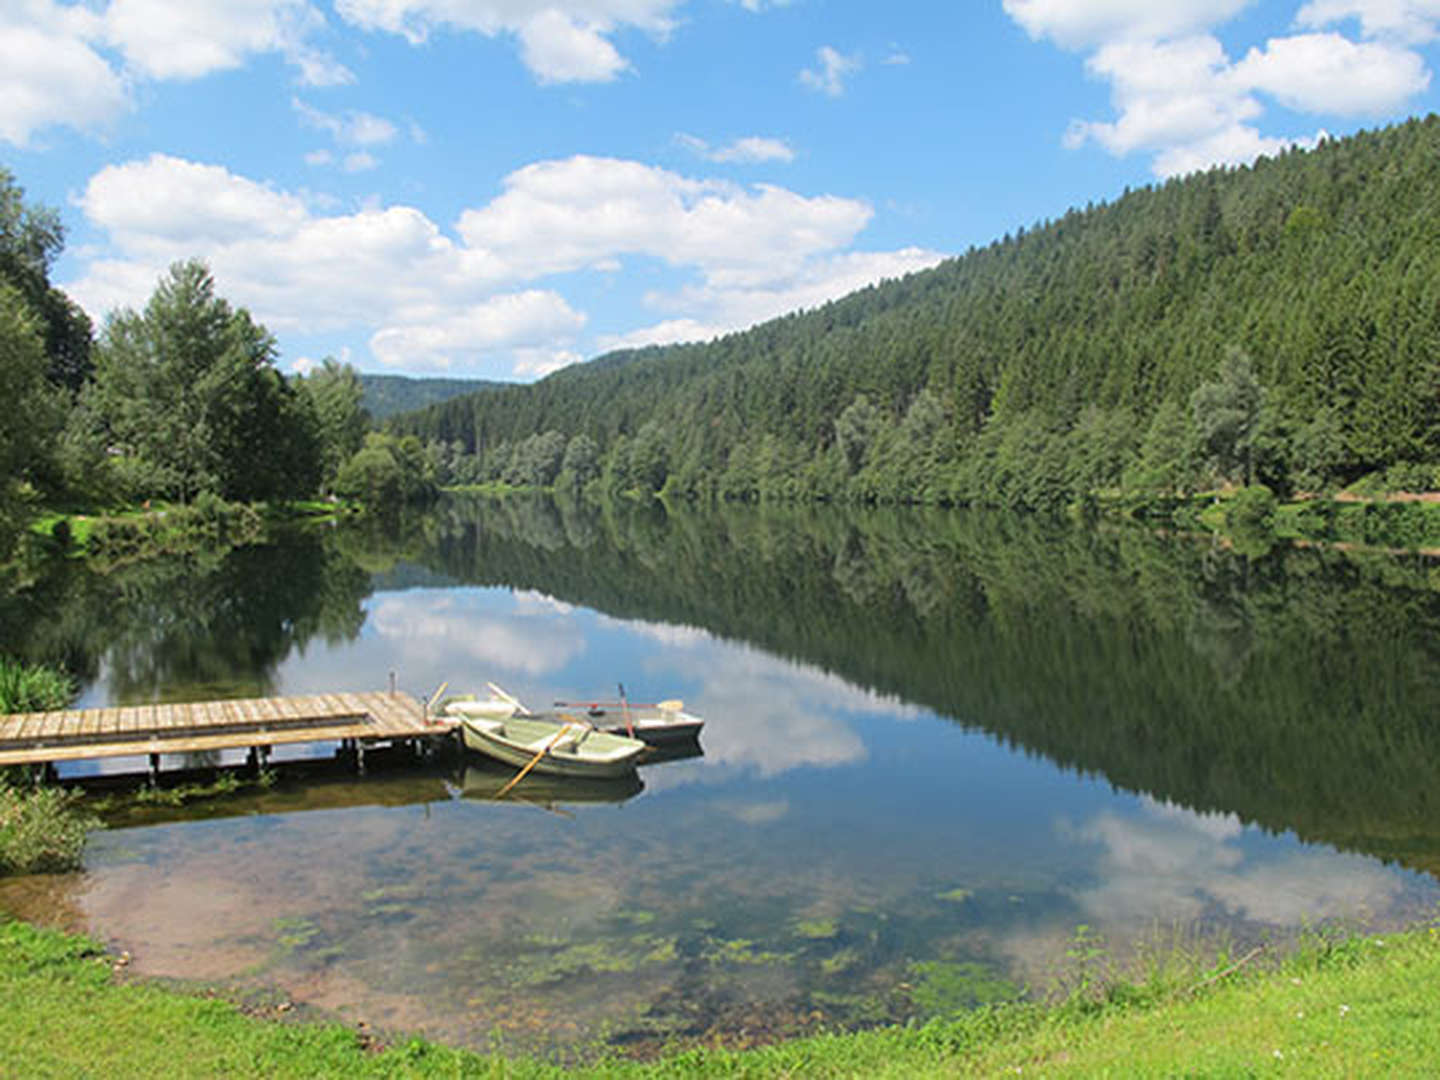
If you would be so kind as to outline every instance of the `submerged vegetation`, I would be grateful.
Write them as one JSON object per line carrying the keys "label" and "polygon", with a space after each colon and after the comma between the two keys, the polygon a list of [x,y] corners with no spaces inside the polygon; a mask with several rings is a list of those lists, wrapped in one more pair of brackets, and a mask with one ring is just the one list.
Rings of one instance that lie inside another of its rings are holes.
{"label": "submerged vegetation", "polygon": [[655,492],[678,498],[810,499],[983,505],[1055,510],[1105,492],[1130,491],[1141,504],[1218,487],[1263,485],[1278,495],[1338,491],[1366,477],[1412,491],[1440,488],[1440,317],[1433,302],[1433,283],[1440,274],[1440,117],[1432,117],[1130,192],[1112,203],[1077,210],[926,271],[716,341],[619,353],[561,371],[535,384],[457,398],[393,421],[395,430],[425,439],[444,482]]}
{"label": "submerged vegetation", "polygon": [[626,1061],[596,1047],[578,1064],[504,1058],[445,1048],[419,1039],[321,1022],[295,1022],[288,1000],[238,1004],[119,979],[122,967],[92,942],[7,921],[0,924],[0,1007],[8,1018],[6,1039],[0,1046],[0,1072],[54,1074],[95,1073],[118,1077],[174,1074],[180,1062],[186,1075],[352,1076],[665,1077],[877,1076],[982,1075],[1035,1071],[1047,1076],[1302,1075],[1320,1077],[1427,1074],[1440,1054],[1440,932],[1433,927],[1382,938],[1317,935],[1278,958],[1226,958],[1200,964],[1183,955],[1050,1004],[1006,1003],[959,1009],[924,1025],[815,1036],[751,1050],[674,1047],[651,1062]]}

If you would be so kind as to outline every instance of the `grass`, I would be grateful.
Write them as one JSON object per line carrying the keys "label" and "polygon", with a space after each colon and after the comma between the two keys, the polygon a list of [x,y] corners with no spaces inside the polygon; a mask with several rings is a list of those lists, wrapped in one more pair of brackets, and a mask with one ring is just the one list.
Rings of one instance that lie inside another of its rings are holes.
{"label": "grass", "polygon": [[1234,961],[1207,973],[1169,962],[1152,968],[1141,982],[1091,986],[1056,1005],[1016,1004],[990,1006],[922,1026],[819,1036],[749,1051],[695,1048],[646,1063],[604,1059],[569,1071],[547,1062],[507,1060],[412,1040],[381,1048],[361,1033],[338,1025],[275,1019],[295,1015],[284,1002],[244,1009],[237,1004],[116,978],[119,965],[92,942],[12,922],[0,924],[0,1014],[7,1018],[0,1050],[0,1074],[115,1077],[248,1075],[357,1077],[446,1076],[665,1078],[669,1077],[1162,1076],[1430,1076],[1440,1054],[1440,932],[1435,927],[1384,937],[1311,937],[1281,960]]}

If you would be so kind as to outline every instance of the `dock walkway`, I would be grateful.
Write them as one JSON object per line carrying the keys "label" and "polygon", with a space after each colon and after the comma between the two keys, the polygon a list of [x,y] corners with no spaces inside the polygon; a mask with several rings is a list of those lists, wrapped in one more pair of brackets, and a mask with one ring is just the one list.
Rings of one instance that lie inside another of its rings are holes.
{"label": "dock walkway", "polygon": [[0,765],[49,764],[62,761],[125,756],[151,756],[153,770],[156,755],[243,748],[264,753],[273,745],[328,741],[353,742],[357,749],[374,742],[424,740],[453,733],[455,722],[449,719],[429,717],[419,700],[399,692],[367,692],[134,706],[0,715]]}

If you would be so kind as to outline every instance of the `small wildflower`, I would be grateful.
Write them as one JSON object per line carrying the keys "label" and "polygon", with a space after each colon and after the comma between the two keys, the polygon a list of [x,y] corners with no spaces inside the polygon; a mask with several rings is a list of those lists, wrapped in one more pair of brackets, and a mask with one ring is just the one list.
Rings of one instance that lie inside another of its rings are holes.
{"label": "small wildflower", "polygon": [[1281,1049],[1276,1049],[1272,1052],[1274,1057],[1279,1060],[1284,1060],[1284,1055]]}
{"label": "small wildflower", "polygon": [[1304,1014],[1303,1010],[1301,1011],[1297,1011],[1295,1015],[1297,1019],[1304,1019]]}
{"label": "small wildflower", "polygon": [[1346,1004],[1341,1004],[1339,1007],[1339,1015],[1343,1017],[1350,1011],[1350,1007]]}

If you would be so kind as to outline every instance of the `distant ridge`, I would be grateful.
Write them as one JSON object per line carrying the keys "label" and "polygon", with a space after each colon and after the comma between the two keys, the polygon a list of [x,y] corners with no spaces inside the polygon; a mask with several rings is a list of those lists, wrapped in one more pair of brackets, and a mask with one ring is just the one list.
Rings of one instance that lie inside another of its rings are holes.
{"label": "distant ridge", "polygon": [[450,378],[422,378],[394,375],[360,373],[360,379],[364,393],[363,404],[374,422],[378,423],[398,414],[422,409],[463,395],[501,388],[512,384],[486,380]]}
{"label": "distant ridge", "polygon": [[446,445],[448,465],[463,479],[531,485],[598,481],[611,491],[662,491],[677,497],[836,499],[1061,508],[1093,492],[1121,489],[1164,494],[1262,482],[1277,492],[1333,490],[1375,473],[1392,489],[1440,490],[1440,118],[1433,116],[1135,190],[1011,235],[930,269],[708,343],[646,348],[573,365],[537,382],[447,402],[395,419],[396,428]]}

